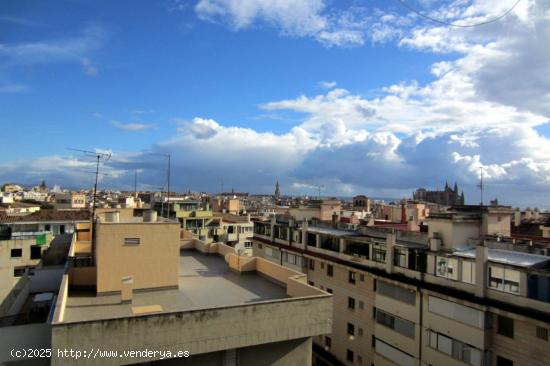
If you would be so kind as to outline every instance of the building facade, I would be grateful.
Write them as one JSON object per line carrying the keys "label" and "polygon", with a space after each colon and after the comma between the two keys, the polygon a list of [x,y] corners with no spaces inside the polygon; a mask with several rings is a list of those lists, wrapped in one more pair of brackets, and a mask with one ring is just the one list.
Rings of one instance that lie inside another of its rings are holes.
{"label": "building facade", "polygon": [[500,207],[487,209],[481,214],[472,209],[440,215],[429,224],[430,232],[425,233],[366,227],[353,231],[340,230],[331,226],[311,226],[306,222],[283,219],[254,223],[254,255],[305,273],[310,284],[334,295],[333,329],[331,334],[313,339],[318,365],[475,365],[536,365],[546,365],[550,356],[548,332],[550,328],[550,257],[502,247],[504,228],[509,222],[512,210]]}

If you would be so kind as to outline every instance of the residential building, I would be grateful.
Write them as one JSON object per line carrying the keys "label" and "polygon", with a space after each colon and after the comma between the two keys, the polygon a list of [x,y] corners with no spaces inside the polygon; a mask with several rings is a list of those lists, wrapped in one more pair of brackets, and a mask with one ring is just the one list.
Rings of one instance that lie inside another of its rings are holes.
{"label": "residential building", "polygon": [[228,214],[223,214],[217,213],[214,217],[214,221],[217,221],[217,225],[214,229],[213,241],[224,243],[236,249],[240,253],[244,255],[252,255],[253,222],[252,222],[249,214],[243,216]]}
{"label": "residential building", "polygon": [[55,201],[54,207],[59,210],[64,209],[87,209],[86,202],[86,195],[83,193],[76,193],[72,192],[70,193],[56,193],[54,197]]}
{"label": "residential building", "polygon": [[[121,356],[114,358],[102,357],[86,358],[85,364],[127,364],[184,362],[191,365],[306,365],[312,362],[312,339],[331,330],[332,322],[332,295],[307,284],[306,276],[260,258],[240,256],[235,249],[224,244],[210,244],[194,239],[180,239],[180,226],[178,221],[163,218],[148,210],[143,216],[127,215],[113,210],[100,213],[96,220],[95,237],[92,241],[90,226],[80,225],[73,237],[66,270],[62,278],[50,325],[31,334],[14,327],[2,328],[0,350],[38,344],[32,339],[49,334],[52,340],[41,345],[48,348],[82,350],[96,349],[117,352]],[[53,354],[51,365],[79,364],[84,361]],[[133,358],[122,354],[126,351],[134,351]]]}
{"label": "residential building", "polygon": [[[270,221],[255,221],[253,255],[305,273],[309,283],[334,295],[333,333],[313,339],[317,365],[476,365],[546,365],[550,354],[548,332],[550,328],[550,256],[529,253],[530,243],[524,244],[510,237],[510,221],[513,209],[501,206],[459,206],[446,213],[427,218],[428,233],[360,225],[357,230],[342,230],[329,223],[301,221],[279,216]],[[540,253],[550,254],[541,247]]]}

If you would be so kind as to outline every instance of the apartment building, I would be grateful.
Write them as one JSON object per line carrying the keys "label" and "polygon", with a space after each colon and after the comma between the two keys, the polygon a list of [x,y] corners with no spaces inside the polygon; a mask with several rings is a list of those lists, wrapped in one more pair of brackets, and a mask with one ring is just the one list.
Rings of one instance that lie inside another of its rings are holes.
{"label": "apartment building", "polygon": [[[196,239],[180,239],[180,223],[157,216],[156,212],[147,211],[140,216],[112,210],[99,213],[93,231],[90,224],[79,226],[73,236],[66,269],[61,281],[50,323],[39,329],[7,327],[0,330],[0,355],[13,346],[37,345],[36,338],[42,339],[41,347],[80,350],[96,349],[115,352],[134,351],[134,357],[121,356],[116,358],[98,357],[78,359],[53,355],[51,365],[70,364],[175,364],[183,362],[190,365],[300,365],[312,364],[312,338],[330,332],[332,325],[332,295],[309,285],[305,275],[261,258],[242,256],[232,247],[218,243],[206,243]],[[160,352],[172,352],[168,360]],[[145,350],[158,352],[138,353]]]}
{"label": "apartment building", "polygon": [[341,230],[332,225],[312,226],[308,222],[284,218],[255,223],[253,254],[305,273],[310,284],[334,295],[333,329],[330,335],[315,338],[316,364],[321,365],[497,365],[546,365],[550,356],[548,333],[550,326],[550,256],[530,253],[520,242],[500,246],[509,233],[511,209],[504,207],[473,207],[461,206],[445,214],[434,215],[428,222],[429,232],[423,233],[364,226],[355,231]]}
{"label": "apartment building", "polygon": [[213,229],[214,231],[213,240],[216,242],[222,242],[238,250],[240,254],[252,255],[253,223],[249,214],[242,216],[238,215],[218,213],[214,216],[218,226]]}
{"label": "apartment building", "polygon": [[86,194],[82,193],[76,193],[72,192],[70,193],[56,193],[54,197],[55,201],[54,205],[56,209],[86,209]]}

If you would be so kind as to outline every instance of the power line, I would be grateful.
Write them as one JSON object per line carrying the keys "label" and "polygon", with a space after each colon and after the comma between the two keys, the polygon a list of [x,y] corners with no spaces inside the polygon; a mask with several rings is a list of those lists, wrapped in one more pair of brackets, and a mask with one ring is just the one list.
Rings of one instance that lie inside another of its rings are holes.
{"label": "power line", "polygon": [[406,1],[402,0],[396,0],[403,6],[409,10],[422,17],[431,21],[444,25],[461,28],[468,28],[486,25],[498,21],[506,16],[514,10],[516,6],[520,3],[521,0],[517,0],[513,5],[513,6],[500,15],[483,22],[476,23],[470,24],[459,24],[455,23],[447,22],[443,20],[432,17],[423,13],[407,3]]}

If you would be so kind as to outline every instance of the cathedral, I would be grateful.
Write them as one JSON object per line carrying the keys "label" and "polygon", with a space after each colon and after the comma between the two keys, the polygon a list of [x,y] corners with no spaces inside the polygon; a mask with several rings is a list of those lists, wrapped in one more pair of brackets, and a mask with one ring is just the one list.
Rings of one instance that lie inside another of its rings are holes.
{"label": "cathedral", "polygon": [[429,191],[423,188],[419,188],[413,194],[413,199],[423,201],[444,205],[452,206],[453,205],[464,205],[465,201],[464,196],[464,192],[459,194],[459,191],[456,182],[454,185],[454,189],[450,187],[446,181],[444,190]]}

